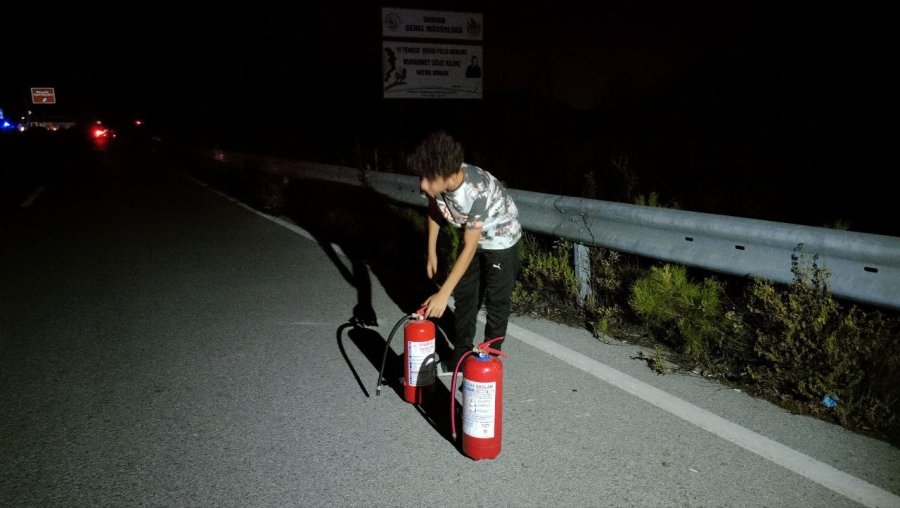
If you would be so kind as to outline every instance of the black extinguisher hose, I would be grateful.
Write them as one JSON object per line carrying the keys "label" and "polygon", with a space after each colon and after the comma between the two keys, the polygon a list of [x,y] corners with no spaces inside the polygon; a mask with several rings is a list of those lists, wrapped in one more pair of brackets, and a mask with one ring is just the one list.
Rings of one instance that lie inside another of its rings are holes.
{"label": "black extinguisher hose", "polygon": [[[405,320],[424,319],[424,313],[427,308],[423,306],[415,312],[400,319],[393,328],[388,338],[383,355],[382,363],[380,367],[377,385],[376,386],[376,396],[379,396],[382,384],[384,371],[386,363],[387,356],[390,349],[390,345],[396,332]],[[447,341],[447,334],[435,323],[436,328],[444,337]]]}
{"label": "black extinguisher hose", "polygon": [[382,384],[384,370],[385,368],[387,355],[393,338],[396,332],[405,321],[415,317],[415,313],[411,316],[408,315],[401,318],[394,326],[388,338],[383,355],[382,363],[380,367],[375,393],[379,397]]}

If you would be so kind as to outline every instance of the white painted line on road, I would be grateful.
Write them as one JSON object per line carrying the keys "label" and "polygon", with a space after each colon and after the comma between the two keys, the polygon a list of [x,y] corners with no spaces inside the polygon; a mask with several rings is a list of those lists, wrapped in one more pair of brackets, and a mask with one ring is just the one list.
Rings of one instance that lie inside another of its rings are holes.
{"label": "white painted line on road", "polygon": [[[308,231],[290,222],[280,218],[269,215],[254,208],[231,196],[211,187],[207,184],[189,175],[182,175],[189,180],[219,195],[243,208],[248,210],[261,217],[287,229],[312,241],[317,241]],[[332,244],[332,246],[337,253],[342,256],[347,257],[340,248],[339,246]]]}
{"label": "white painted line on road", "polygon": [[37,198],[45,191],[45,187],[39,185],[26,199],[26,200],[21,203],[20,208],[26,208],[32,205]]}
{"label": "white painted line on road", "polygon": [[[567,363],[686,421],[849,498],[869,507],[900,507],[900,497],[768,438],[730,421],[575,351],[542,336],[510,323],[508,327],[508,334]],[[478,319],[483,322],[483,312]]]}
{"label": "white painted line on road", "polygon": [[[857,502],[870,507],[900,507],[900,497],[889,492],[728,420],[564,346],[512,323],[508,324],[508,335],[547,353],[659,408],[707,431]],[[191,180],[262,217],[314,241],[310,233],[296,225],[259,211],[186,175]],[[484,324],[484,312],[477,318]],[[336,247],[340,255],[345,255]]]}

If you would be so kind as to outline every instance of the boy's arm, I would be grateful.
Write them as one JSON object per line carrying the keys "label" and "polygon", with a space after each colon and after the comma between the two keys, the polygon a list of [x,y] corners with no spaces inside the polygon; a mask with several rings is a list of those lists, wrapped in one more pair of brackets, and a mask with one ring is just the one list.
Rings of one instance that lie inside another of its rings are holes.
{"label": "boy's arm", "polygon": [[424,303],[427,307],[425,313],[425,317],[441,317],[446,309],[450,296],[470,264],[474,258],[481,234],[481,227],[473,229],[466,229],[463,238],[464,243],[463,248],[458,256],[450,273],[438,292],[427,299]]}

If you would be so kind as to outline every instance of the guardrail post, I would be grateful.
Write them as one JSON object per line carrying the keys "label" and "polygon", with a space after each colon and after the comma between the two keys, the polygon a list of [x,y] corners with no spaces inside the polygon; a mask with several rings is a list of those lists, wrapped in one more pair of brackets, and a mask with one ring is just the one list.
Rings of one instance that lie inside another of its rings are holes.
{"label": "guardrail post", "polygon": [[576,243],[573,246],[573,253],[575,277],[578,284],[578,292],[579,304],[583,306],[588,299],[592,296],[591,277],[591,271],[589,251],[588,247],[582,244]]}

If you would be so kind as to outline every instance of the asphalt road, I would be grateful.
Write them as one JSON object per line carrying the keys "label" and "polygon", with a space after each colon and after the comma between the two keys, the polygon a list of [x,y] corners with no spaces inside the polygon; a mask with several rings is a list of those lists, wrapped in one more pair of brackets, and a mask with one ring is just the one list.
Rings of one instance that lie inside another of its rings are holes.
{"label": "asphalt road", "polygon": [[[0,279],[0,506],[674,506],[900,506],[900,450],[814,418],[790,414],[770,404],[694,375],[657,375],[634,357],[640,348],[624,343],[602,344],[586,332],[541,320],[514,316],[506,345],[503,450],[498,459],[475,462],[464,456],[448,435],[449,379],[442,377],[435,404],[420,409],[404,402],[395,382],[375,398],[373,390],[386,337],[407,306],[396,289],[404,274],[390,279],[374,267],[367,278],[355,262],[310,239],[307,230],[270,220],[179,174],[185,169],[154,161],[99,154],[51,181],[33,182],[45,189],[27,205],[4,208]],[[370,303],[379,325],[366,328],[350,326],[349,319],[361,302]],[[395,340],[389,377],[394,378],[402,341]],[[411,278],[424,267],[407,266]]]}

